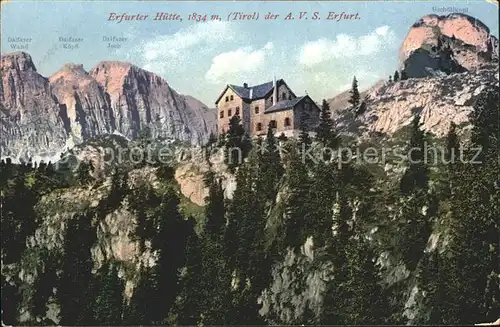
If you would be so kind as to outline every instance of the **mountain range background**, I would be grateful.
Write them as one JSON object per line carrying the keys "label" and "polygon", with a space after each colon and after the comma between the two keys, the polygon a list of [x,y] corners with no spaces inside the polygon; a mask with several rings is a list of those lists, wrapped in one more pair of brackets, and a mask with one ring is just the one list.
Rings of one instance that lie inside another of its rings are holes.
{"label": "mountain range background", "polygon": [[[351,106],[349,91],[325,100],[321,107],[331,109],[330,141],[347,146],[370,146],[398,149],[422,145],[425,140],[444,147],[458,147],[458,142],[483,146],[485,165],[426,165],[392,162],[341,168],[302,164],[293,154],[286,158],[250,151],[245,162],[236,168],[203,155],[206,149],[215,146],[209,135],[215,128],[215,111],[192,96],[177,94],[162,77],[129,63],[105,60],[86,72],[80,64],[67,64],[47,78],[38,73],[30,55],[24,51],[2,55],[0,101],[1,126],[0,143],[1,156],[15,159],[1,162],[2,194],[2,321],[8,324],[46,325],[257,324],[461,324],[495,320],[499,314],[498,243],[498,123],[498,40],[483,23],[466,14],[451,14],[446,16],[426,15],[412,25],[399,49],[397,71],[407,73],[403,80],[384,78],[362,92],[359,105]],[[170,167],[157,163],[103,163],[102,148],[128,149],[152,143],[159,147],[173,144],[179,161]],[[79,164],[74,167],[69,159],[56,170],[40,160],[53,162],[71,157]],[[226,145],[245,137],[232,135],[215,143]],[[322,143],[304,136],[284,142]],[[277,144],[271,134],[263,142]],[[38,163],[15,164],[30,158]]]}
{"label": "mountain range background", "polygon": [[[197,145],[207,142],[209,135],[215,131],[216,117],[215,110],[196,99],[196,95],[181,95],[171,88],[166,80],[153,73],[126,62],[106,61],[99,63],[87,73],[79,64],[66,64],[49,78],[38,73],[30,55],[24,51],[1,55],[2,87],[0,91],[2,121],[1,156],[26,161],[29,157],[54,161],[64,151],[79,143],[99,135],[117,133],[129,139],[135,139],[143,129],[149,128],[153,136],[174,139]],[[487,83],[494,82],[495,74],[487,72],[482,68],[490,66],[492,72],[498,59],[498,40],[483,23],[472,17],[461,14],[452,14],[445,17],[434,15],[426,16],[412,26],[399,51],[399,71],[405,71],[408,76],[417,78],[430,77],[434,78],[388,85],[380,82],[365,92],[367,109],[363,116],[348,122],[351,126],[367,119],[373,120],[377,116],[377,122],[364,127],[371,131],[394,132],[411,120],[411,107],[424,111],[424,127],[441,135],[446,132],[448,122],[463,123],[470,110],[473,96]],[[454,78],[455,74],[478,71],[478,75],[467,81],[470,85],[460,90],[445,92],[449,95],[435,101],[436,92],[432,88],[452,87],[453,81],[443,82],[447,78]],[[341,112],[348,106],[341,100],[345,93],[328,100],[334,112]],[[406,102],[399,96],[404,88],[410,88],[415,96]],[[384,99],[384,114],[379,105],[380,99]],[[345,121],[345,114],[340,114],[339,121]],[[419,85],[405,85],[415,82]]]}

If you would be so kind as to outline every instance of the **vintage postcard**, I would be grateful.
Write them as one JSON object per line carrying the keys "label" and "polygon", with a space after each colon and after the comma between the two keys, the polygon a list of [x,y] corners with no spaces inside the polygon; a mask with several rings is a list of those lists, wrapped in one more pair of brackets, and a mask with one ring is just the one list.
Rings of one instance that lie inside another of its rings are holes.
{"label": "vintage postcard", "polygon": [[497,0],[433,1],[114,1],[1,0],[0,133],[1,295],[1,326],[278,325],[500,325],[500,191],[499,24]]}

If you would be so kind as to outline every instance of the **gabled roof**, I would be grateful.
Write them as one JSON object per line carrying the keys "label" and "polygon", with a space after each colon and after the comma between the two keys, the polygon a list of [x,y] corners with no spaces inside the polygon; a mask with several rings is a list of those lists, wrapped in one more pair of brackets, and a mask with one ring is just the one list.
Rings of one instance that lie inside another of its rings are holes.
{"label": "gabled roof", "polygon": [[307,98],[307,99],[311,100],[312,104],[319,109],[314,101],[307,95],[299,97],[289,100],[283,100],[279,101],[274,105],[266,109],[264,113],[268,113],[289,109],[294,107],[305,99]]}
{"label": "gabled roof", "polygon": [[[220,100],[227,90],[227,88],[231,88],[238,96],[245,100],[255,100],[263,98],[270,94],[273,90],[273,81],[272,81],[261,84],[247,87],[230,84],[228,84],[221,94],[220,94],[215,103],[217,104]],[[280,79],[276,81],[277,85],[284,83],[290,89],[286,83],[283,79]]]}
{"label": "gabled roof", "polygon": [[281,100],[279,101],[274,105],[266,109],[265,112],[266,113],[278,111],[295,107],[298,103],[302,101],[306,96],[300,96],[302,97],[297,97],[293,99],[289,100]]}

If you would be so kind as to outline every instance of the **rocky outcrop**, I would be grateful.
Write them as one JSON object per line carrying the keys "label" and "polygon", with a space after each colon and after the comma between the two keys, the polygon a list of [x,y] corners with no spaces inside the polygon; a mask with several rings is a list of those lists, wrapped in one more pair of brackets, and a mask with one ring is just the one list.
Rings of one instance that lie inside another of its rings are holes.
{"label": "rocky outcrop", "polygon": [[35,160],[56,160],[64,150],[99,135],[117,133],[134,140],[146,126],[151,130],[154,138],[176,139],[192,144],[204,143],[215,128],[215,111],[192,97],[179,94],[169,86],[165,80],[155,74],[125,62],[102,62],[88,73],[79,64],[66,64],[48,79],[37,73],[35,66],[28,53],[18,52],[1,56],[0,106],[1,123],[0,146],[1,157],[11,157],[17,161],[31,157]]}
{"label": "rocky outcrop", "polygon": [[489,28],[479,20],[467,15],[454,13],[446,16],[428,15],[423,17],[411,27],[400,48],[399,54],[400,70],[404,70],[409,77],[415,77],[432,76],[441,73],[454,73],[478,69],[492,62],[498,62],[498,39],[490,33]]}
{"label": "rocky outcrop", "polygon": [[[162,137],[178,139],[194,144],[199,144],[207,141],[212,128],[205,120],[205,116],[214,116],[209,109],[200,102],[191,97],[182,96],[173,90],[164,79],[152,73],[146,71],[128,63],[114,61],[102,62],[90,71],[90,75],[103,87],[110,97],[110,103],[115,120],[116,130],[128,138],[136,138],[141,130],[148,126],[155,137]],[[209,117],[210,122],[215,118]]]}
{"label": "rocky outcrop", "polygon": [[109,97],[104,90],[102,86],[83,69],[83,65],[69,64],[65,64],[61,69],[49,78],[52,91],[59,103],[66,105],[66,114],[69,126],[69,137],[73,138],[74,143],[79,143],[85,140],[102,134],[111,133],[115,130],[114,117],[110,105]]}
{"label": "rocky outcrop", "polygon": [[367,91],[362,103],[363,111],[359,112],[358,108],[334,108],[333,113],[338,129],[346,133],[361,134],[370,134],[376,132],[384,133],[390,135],[410,123],[415,114],[419,114],[425,130],[429,131],[438,136],[445,136],[451,122],[466,128],[470,113],[477,98],[481,91],[488,87],[499,85],[499,76],[498,71],[490,69],[482,69],[477,71],[436,77],[416,78],[374,86]]}
{"label": "rocky outcrop", "polygon": [[204,182],[205,174],[209,171],[214,171],[221,180],[225,197],[231,199],[236,186],[235,176],[230,173],[224,163],[224,159],[223,152],[215,152],[210,158],[210,164],[206,159],[204,152],[200,149],[192,149],[192,151],[186,155],[182,156],[177,165],[175,173],[175,181],[179,184],[181,193],[192,202],[203,207],[205,203],[205,197],[208,196],[208,189]]}
{"label": "rocky outcrop", "polygon": [[57,102],[51,93],[48,80],[37,72],[31,57],[27,53],[15,52],[1,57],[0,73],[1,77],[0,88],[0,111],[1,123],[0,136],[0,154],[3,158],[8,156],[18,159],[25,154],[32,156],[37,155],[44,157],[51,157],[57,154],[57,150],[65,147],[66,141],[65,107]]}

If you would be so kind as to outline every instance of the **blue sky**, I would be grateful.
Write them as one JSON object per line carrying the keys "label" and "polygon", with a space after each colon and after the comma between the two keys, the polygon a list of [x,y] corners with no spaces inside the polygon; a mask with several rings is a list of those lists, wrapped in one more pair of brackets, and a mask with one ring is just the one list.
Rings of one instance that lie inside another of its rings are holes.
{"label": "blue sky", "polygon": [[[307,92],[316,101],[336,95],[349,87],[353,75],[357,76],[362,88],[369,86],[379,79],[388,77],[397,67],[398,49],[410,26],[422,16],[431,13],[444,14],[435,11],[435,7],[456,7],[484,22],[496,37],[498,28],[498,7],[483,0],[470,1],[370,2],[356,1],[266,2],[186,2],[132,1],[128,2],[70,1],[32,1],[14,0],[2,5],[2,54],[12,52],[8,37],[33,38],[27,51],[32,57],[39,72],[45,76],[53,75],[65,62],[82,63],[87,71],[103,60],[116,60],[127,61],[160,75],[178,92],[191,95],[212,107],[219,93],[227,83],[252,85],[272,80],[274,73],[279,78],[284,78],[297,95]],[[149,14],[150,18],[158,12],[179,13],[184,21],[129,21],[125,22],[107,21],[111,12],[119,14]],[[256,21],[226,21],[228,14],[235,11],[248,13],[259,12],[261,20]],[[326,21],[327,12],[359,13],[360,20]],[[194,22],[187,19],[190,13],[219,14],[221,21]],[[84,38],[78,49],[63,49],[59,37]],[[119,49],[108,49],[103,36],[127,37]],[[281,19],[290,12],[297,16],[299,12],[307,12],[310,19],[289,21]],[[281,14],[276,21],[267,21],[261,18],[268,12]],[[313,12],[319,12],[322,19],[314,21],[311,17]]]}

